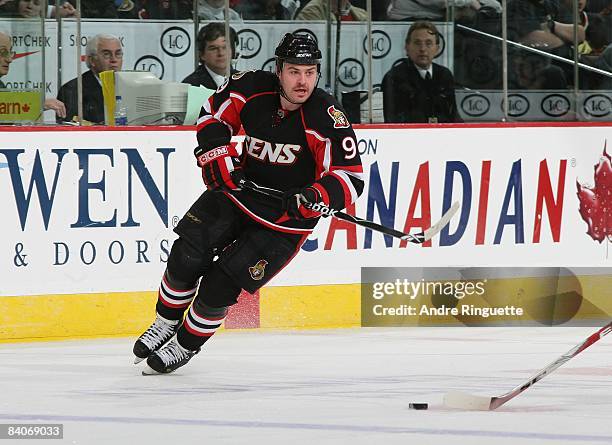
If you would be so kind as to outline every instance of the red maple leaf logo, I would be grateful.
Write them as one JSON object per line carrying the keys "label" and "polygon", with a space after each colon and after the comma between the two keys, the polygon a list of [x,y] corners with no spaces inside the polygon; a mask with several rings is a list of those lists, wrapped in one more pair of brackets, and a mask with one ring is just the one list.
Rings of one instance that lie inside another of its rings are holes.
{"label": "red maple leaf logo", "polygon": [[580,185],[577,180],[577,193],[580,203],[580,214],[582,218],[588,225],[587,235],[600,243],[608,237],[612,241],[612,161],[611,156],[607,154],[605,145],[603,155],[599,162],[594,168],[594,176],[595,186],[591,188]]}
{"label": "red maple leaf logo", "polygon": [[22,110],[26,113],[29,112],[30,108],[31,107],[27,104],[25,104],[22,106]]}

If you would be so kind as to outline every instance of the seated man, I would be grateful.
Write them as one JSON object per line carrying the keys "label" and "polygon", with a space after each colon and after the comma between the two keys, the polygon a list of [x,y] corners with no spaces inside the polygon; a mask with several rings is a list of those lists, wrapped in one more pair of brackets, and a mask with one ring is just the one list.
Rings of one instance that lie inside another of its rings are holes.
{"label": "seated man", "polygon": [[[197,41],[200,64],[198,68],[191,74],[185,78],[182,82],[197,86],[203,86],[209,89],[215,90],[225,82],[227,73],[227,68],[233,58],[237,41],[237,35],[235,30],[230,27],[230,41],[229,49],[225,37],[225,27],[224,23],[218,22],[213,22],[201,28],[198,34]],[[232,68],[231,73],[237,72]]]}
{"label": "seated man", "polygon": [[242,1],[236,4],[236,12],[245,20],[292,20],[292,14],[290,9],[286,8],[281,0],[251,0],[247,2]]}
{"label": "seated man", "polygon": [[[225,20],[225,0],[198,0],[198,9],[197,9],[200,20],[212,20],[221,21]],[[235,10],[230,8],[229,11],[229,21],[243,21],[240,16]]]}
{"label": "seated man", "polygon": [[[388,18],[391,20],[402,20],[417,21],[421,20],[440,21],[446,20],[447,10],[447,6],[451,3],[446,0],[431,0],[426,2],[418,0],[392,0],[387,11]],[[489,7],[501,13],[501,6],[497,0],[455,0],[454,4],[456,9],[455,14],[459,16],[474,14],[472,11],[478,11],[483,6]]]}
{"label": "seated man", "polygon": [[[567,5],[561,5],[566,9],[561,11],[558,3],[551,0],[532,1],[528,0],[508,0],[508,39],[565,57],[570,58],[569,45],[573,43],[574,24],[570,22],[564,23],[559,21],[570,12]],[[577,25],[578,42],[582,42],[585,37],[585,30],[583,25]]]}
{"label": "seated man", "polygon": [[508,77],[509,88],[516,90],[562,90],[568,88],[568,84],[564,73],[562,69],[556,65],[552,65],[550,59],[542,55],[521,50],[516,49],[508,52],[510,53],[509,62],[510,71]]}
{"label": "seated man", "polygon": [[[10,35],[0,31],[0,77],[7,75],[11,64],[16,53],[12,49],[12,40]],[[55,110],[57,117],[65,117],[66,110],[64,104],[60,101],[54,98],[50,98],[45,100],[43,107],[44,110]],[[4,89],[7,87],[0,79],[0,89]]]}
{"label": "seated man", "polygon": [[[316,20],[326,20],[329,18],[334,18],[338,8],[338,4],[336,0],[331,1],[332,8],[330,12],[328,0],[311,0],[297,15],[295,19],[298,20],[307,20],[311,21]],[[367,11],[361,8],[356,7],[352,5],[349,0],[341,0],[340,13],[340,17],[342,21],[367,21],[368,17]]]}
{"label": "seated man", "polygon": [[[82,74],[83,114],[83,119],[92,123],[104,123],[104,103],[101,83],[98,73],[109,70],[118,71],[122,69],[123,51],[119,39],[113,35],[99,34],[88,40],[86,50],[87,65],[90,69]],[[72,121],[78,114],[77,77],[63,85],[59,90],[57,98],[66,104],[66,121]]]}
{"label": "seated man", "polygon": [[439,52],[439,34],[434,24],[430,22],[422,21],[413,24],[408,31],[405,44],[408,59],[404,59],[389,70],[384,76],[382,86],[385,123],[422,123],[463,122],[457,111],[455,98],[453,74],[446,68],[433,62],[433,58]]}
{"label": "seated man", "polygon": [[[11,38],[7,33],[0,32],[0,77],[4,76],[8,74],[10,65],[12,62],[15,54],[12,50],[12,45]],[[5,89],[6,85],[0,79],[0,89]]]}

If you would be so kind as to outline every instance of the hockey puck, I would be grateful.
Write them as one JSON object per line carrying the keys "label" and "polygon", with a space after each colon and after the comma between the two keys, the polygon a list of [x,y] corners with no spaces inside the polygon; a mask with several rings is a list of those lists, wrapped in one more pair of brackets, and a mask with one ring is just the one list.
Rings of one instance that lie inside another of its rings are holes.
{"label": "hockey puck", "polygon": [[409,403],[409,408],[417,410],[427,410],[428,408],[428,404],[426,403]]}

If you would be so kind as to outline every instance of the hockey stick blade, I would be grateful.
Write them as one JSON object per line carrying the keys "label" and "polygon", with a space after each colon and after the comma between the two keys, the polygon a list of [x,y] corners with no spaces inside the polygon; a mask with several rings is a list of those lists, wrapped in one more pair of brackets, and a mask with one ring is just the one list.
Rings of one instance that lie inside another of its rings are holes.
{"label": "hockey stick blade", "polygon": [[442,229],[448,225],[450,221],[459,209],[459,202],[455,201],[438,222],[426,230],[424,232],[424,241],[427,241],[438,234]]}
{"label": "hockey stick blade", "polygon": [[539,371],[526,381],[505,394],[495,397],[479,396],[457,391],[450,392],[445,395],[443,403],[446,407],[459,409],[470,410],[487,411],[494,410],[520,394],[587,348],[612,331],[612,322],[604,326],[581,343],[573,348]]}

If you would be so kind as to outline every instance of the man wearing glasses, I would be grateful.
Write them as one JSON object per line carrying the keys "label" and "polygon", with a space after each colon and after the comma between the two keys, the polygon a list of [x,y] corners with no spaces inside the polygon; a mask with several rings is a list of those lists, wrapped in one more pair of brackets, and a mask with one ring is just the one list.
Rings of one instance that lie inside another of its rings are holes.
{"label": "man wearing glasses", "polygon": [[[83,112],[83,119],[91,123],[104,123],[104,103],[101,83],[98,73],[109,70],[118,71],[122,69],[123,51],[119,39],[113,35],[99,34],[88,40],[86,48],[86,62],[89,70],[82,74]],[[59,90],[57,98],[66,105],[66,118],[59,120],[74,121],[78,113],[77,79],[75,78],[63,85]]]}
{"label": "man wearing glasses", "polygon": [[456,106],[453,75],[447,68],[433,62],[440,49],[440,34],[433,23],[426,21],[418,21],[411,25],[406,38],[405,47],[408,58],[396,63],[385,75],[382,82],[383,100],[385,123],[439,123],[458,122],[462,121]]}
{"label": "man wearing glasses", "polygon": [[[16,55],[15,51],[12,50],[12,39],[9,34],[0,31],[0,77],[8,75],[11,63],[12,63]],[[44,101],[43,108],[45,110],[54,110],[58,117],[65,117],[65,108],[62,102],[54,98],[49,98]],[[0,89],[11,89],[10,81],[8,85],[0,80]]]}
{"label": "man wearing glasses", "polygon": [[[12,50],[12,46],[10,36],[0,31],[0,77],[7,75],[9,71],[9,67],[12,61],[15,54]],[[6,88],[6,86],[0,79],[0,89]]]}

